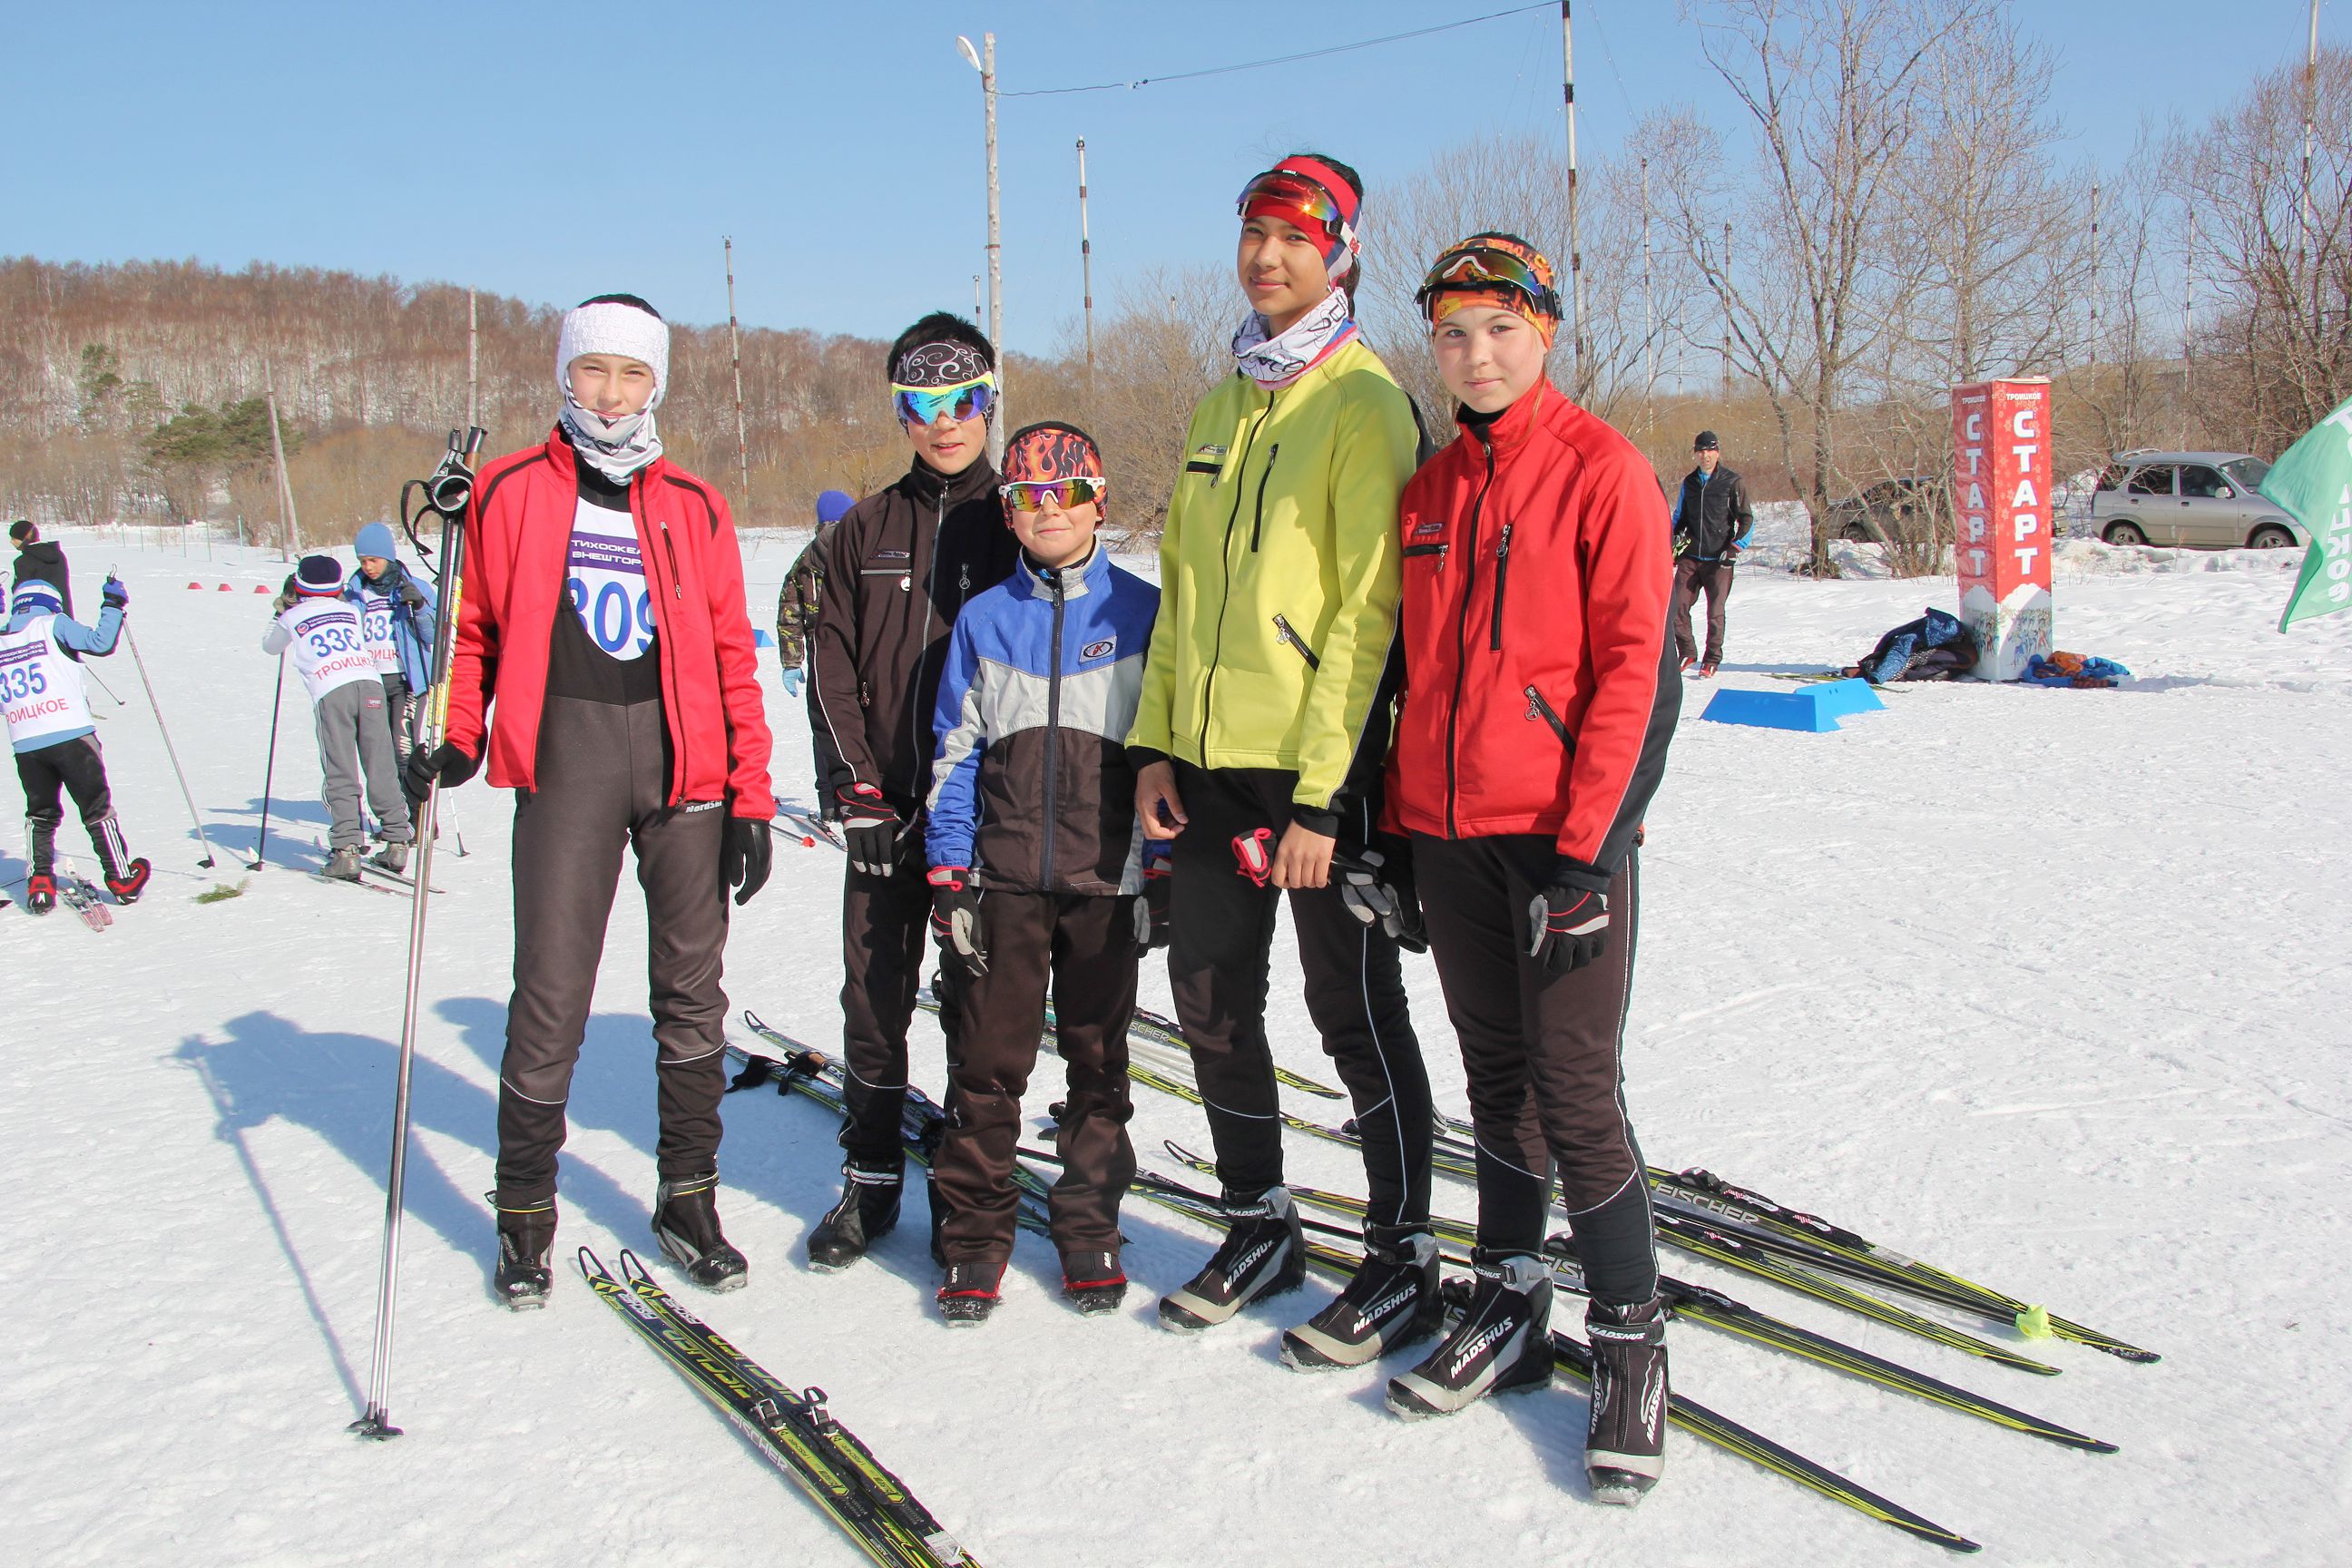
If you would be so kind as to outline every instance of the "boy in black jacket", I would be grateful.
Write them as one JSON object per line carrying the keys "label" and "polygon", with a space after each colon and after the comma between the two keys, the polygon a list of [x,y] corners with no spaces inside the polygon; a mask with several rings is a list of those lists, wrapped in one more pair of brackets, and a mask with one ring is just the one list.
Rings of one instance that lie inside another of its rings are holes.
{"label": "boy in black jacket", "polygon": [[[844,900],[845,1194],[808,1237],[811,1264],[826,1271],[848,1266],[898,1222],[904,1163],[899,1129],[908,1077],[907,1037],[929,937],[931,906],[921,817],[931,786],[933,711],[951,627],[965,603],[1012,574],[1019,545],[1005,525],[996,472],[984,453],[995,396],[994,350],[983,333],[961,318],[938,311],[915,323],[892,345],[887,363],[894,409],[913,449],[908,474],[849,510],[833,538],[809,658],[811,708],[819,756],[831,755],[828,804],[842,826],[849,857]],[[952,1038],[958,1024],[949,986],[941,984],[941,1023]]]}

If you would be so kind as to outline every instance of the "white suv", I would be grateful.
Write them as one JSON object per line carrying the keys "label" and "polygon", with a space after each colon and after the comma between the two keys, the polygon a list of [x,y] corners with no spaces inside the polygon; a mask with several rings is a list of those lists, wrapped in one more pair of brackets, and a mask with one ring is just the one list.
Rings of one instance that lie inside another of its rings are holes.
{"label": "white suv", "polygon": [[2101,474],[2092,499],[2090,531],[2111,545],[2154,545],[2201,548],[2280,548],[2308,543],[2308,532],[2257,489],[2270,465],[2253,456],[2239,453],[2139,450],[2118,455]]}

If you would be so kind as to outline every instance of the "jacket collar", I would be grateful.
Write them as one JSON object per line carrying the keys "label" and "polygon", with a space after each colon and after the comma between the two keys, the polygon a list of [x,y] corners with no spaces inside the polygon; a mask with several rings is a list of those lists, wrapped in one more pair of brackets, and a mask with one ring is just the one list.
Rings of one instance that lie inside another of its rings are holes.
{"label": "jacket collar", "polygon": [[1077,599],[1100,587],[1110,571],[1109,556],[1098,534],[1086,560],[1057,569],[1040,568],[1023,550],[1019,556],[1019,568],[1013,578],[1024,597],[1041,598],[1049,596],[1058,577],[1066,602]]}
{"label": "jacket collar", "polygon": [[1534,432],[1539,421],[1568,402],[1546,376],[1513,404],[1489,419],[1481,419],[1457,405],[1456,418],[1469,444],[1491,447],[1498,458],[1516,452]]}
{"label": "jacket collar", "polygon": [[997,472],[984,455],[969,467],[954,476],[942,475],[918,457],[899,483],[904,490],[919,503],[936,506],[944,498],[950,506],[961,506],[993,494],[998,485]]}

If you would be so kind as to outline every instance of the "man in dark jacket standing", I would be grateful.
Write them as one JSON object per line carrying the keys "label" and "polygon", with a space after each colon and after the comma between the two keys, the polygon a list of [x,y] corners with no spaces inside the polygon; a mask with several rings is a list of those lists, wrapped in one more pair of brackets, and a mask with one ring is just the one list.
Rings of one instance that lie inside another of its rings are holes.
{"label": "man in dark jacket standing", "polygon": [[27,520],[18,520],[12,524],[8,533],[18,552],[14,567],[14,581],[20,584],[28,580],[47,581],[58,589],[64,606],[62,613],[70,617],[72,611],[69,574],[60,543],[42,541],[37,525]]}
{"label": "man in dark jacket standing", "polygon": [[[827,1270],[847,1267],[898,1222],[904,1162],[899,1129],[908,1077],[907,1037],[929,942],[932,904],[921,811],[931,791],[934,710],[952,627],[964,605],[1013,574],[1019,544],[1005,524],[997,473],[984,454],[995,395],[994,348],[977,327],[940,311],[914,323],[892,346],[887,363],[894,411],[913,451],[908,473],[844,514],[827,550],[818,616],[809,646],[810,699],[817,756],[831,759],[826,805],[841,825],[849,859],[844,900],[845,1194],[807,1237],[812,1265]],[[952,1037],[958,1020],[943,985],[941,1022]]]}
{"label": "man in dark jacket standing", "polygon": [[[1752,532],[1753,516],[1740,475],[1721,464],[1718,438],[1712,430],[1699,432],[1694,442],[1696,467],[1685,479],[1672,511],[1675,562],[1672,626],[1682,669],[1707,679],[1715,674],[1722,658],[1727,607],[1736,557]],[[1698,658],[1690,621],[1691,611],[1701,591],[1706,594],[1707,631],[1703,659]]]}

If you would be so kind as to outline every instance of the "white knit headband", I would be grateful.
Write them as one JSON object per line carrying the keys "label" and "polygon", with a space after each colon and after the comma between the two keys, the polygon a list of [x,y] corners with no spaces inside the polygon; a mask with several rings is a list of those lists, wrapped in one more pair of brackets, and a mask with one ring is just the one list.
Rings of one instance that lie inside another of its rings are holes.
{"label": "white knit headband", "polygon": [[581,305],[568,312],[562,322],[556,363],[556,380],[559,389],[570,395],[569,367],[580,356],[592,353],[613,354],[642,361],[653,370],[656,387],[650,406],[658,405],[667,388],[669,338],[667,324],[644,309],[606,300]]}

